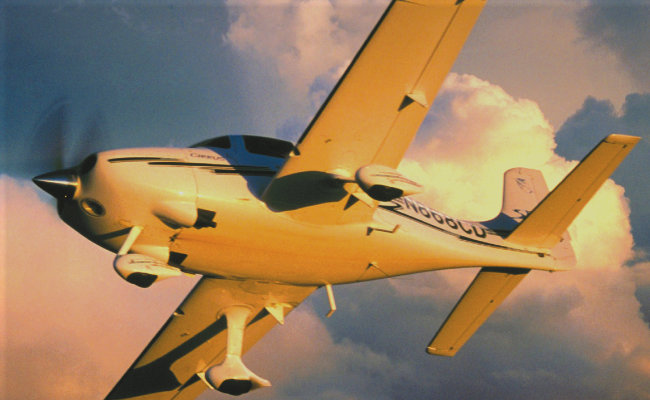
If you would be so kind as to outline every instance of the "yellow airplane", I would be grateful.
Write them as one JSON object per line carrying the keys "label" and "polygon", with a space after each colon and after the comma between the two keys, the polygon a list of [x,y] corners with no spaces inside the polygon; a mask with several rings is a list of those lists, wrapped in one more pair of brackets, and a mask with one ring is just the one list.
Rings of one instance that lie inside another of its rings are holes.
{"label": "yellow airplane", "polygon": [[421,192],[422,186],[396,170],[484,5],[486,0],[393,0],[297,144],[271,138],[251,136],[223,136],[186,148],[147,148],[107,151],[88,156],[79,166],[38,176],[33,182],[57,199],[60,218],[94,243],[116,253],[114,268],[126,281],[142,287],[184,273],[203,276],[106,399],[194,399],[208,387],[236,396],[271,384],[245,367],[240,356],[316,289],[326,287],[332,313],[336,308],[332,286],[447,268],[480,267],[479,272],[426,349],[431,354],[453,356],[531,269],[551,271],[569,268],[575,261],[566,228],[638,141],[638,137],[610,134],[550,193],[540,171],[517,167],[505,172],[503,209],[495,219],[481,222],[467,221],[447,216],[407,196]]}

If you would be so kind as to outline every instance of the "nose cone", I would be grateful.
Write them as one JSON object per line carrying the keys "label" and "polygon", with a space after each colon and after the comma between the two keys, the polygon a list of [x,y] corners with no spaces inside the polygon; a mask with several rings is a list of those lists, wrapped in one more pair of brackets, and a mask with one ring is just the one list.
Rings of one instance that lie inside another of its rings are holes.
{"label": "nose cone", "polygon": [[60,170],[57,171],[46,173],[33,178],[33,182],[42,189],[57,199],[68,199],[73,197],[79,184],[77,174],[72,170]]}

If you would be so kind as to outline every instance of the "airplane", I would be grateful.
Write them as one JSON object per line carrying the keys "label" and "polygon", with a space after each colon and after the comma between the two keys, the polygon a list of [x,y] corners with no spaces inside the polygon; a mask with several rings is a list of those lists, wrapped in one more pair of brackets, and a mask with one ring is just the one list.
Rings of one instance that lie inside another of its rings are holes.
{"label": "airplane", "polygon": [[236,396],[271,384],[247,368],[240,357],[315,290],[325,287],[331,314],[337,309],[332,286],[450,268],[479,268],[478,273],[425,349],[430,355],[453,356],[531,270],[564,271],[576,263],[567,227],[641,138],[617,134],[607,136],[550,192],[540,171],[527,168],[513,168],[504,173],[503,202],[499,215],[489,221],[466,221],[438,212],[414,198],[424,187],[396,170],[487,0],[393,0],[297,143],[267,137],[243,135],[220,136],[186,148],[140,148],[111,150],[88,155],[79,165],[34,177],[33,182],[56,199],[59,218],[91,241],[116,254],[113,265],[116,272],[129,283],[142,287],[182,274],[198,274],[202,277],[106,398],[111,399],[194,399],[208,388]]}

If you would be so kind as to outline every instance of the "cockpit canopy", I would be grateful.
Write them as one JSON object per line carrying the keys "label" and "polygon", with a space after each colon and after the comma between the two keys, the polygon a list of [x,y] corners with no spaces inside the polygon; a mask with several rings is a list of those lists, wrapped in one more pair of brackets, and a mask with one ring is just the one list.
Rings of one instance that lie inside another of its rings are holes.
{"label": "cockpit canopy", "polygon": [[246,135],[228,135],[206,140],[190,146],[194,148],[202,147],[228,149],[236,147],[242,143],[245,150],[249,153],[277,158],[285,159],[294,148],[293,143],[287,141],[274,138],[260,136]]}

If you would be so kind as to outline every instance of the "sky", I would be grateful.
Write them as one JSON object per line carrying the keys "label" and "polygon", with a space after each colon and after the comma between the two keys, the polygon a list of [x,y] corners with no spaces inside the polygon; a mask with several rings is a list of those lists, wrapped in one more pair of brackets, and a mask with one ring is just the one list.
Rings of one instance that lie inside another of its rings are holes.
{"label": "sky", "polygon": [[[573,270],[555,274],[532,272],[453,359],[427,356],[426,345],[473,277],[475,270],[433,272],[387,280],[334,287],[339,310],[327,320],[327,297],[318,290],[244,357],[248,366],[275,386],[249,394],[252,399],[538,398],[571,399],[650,399],[650,220],[648,163],[650,150],[650,1],[579,0],[560,2],[490,0],[400,168],[429,187],[420,200],[441,211],[467,219],[490,219],[500,208],[503,171],[517,166],[541,169],[552,188],[601,138],[614,131],[644,138],[569,229],[579,262]],[[165,281],[145,290],[124,282],[112,269],[113,255],[82,238],[58,219],[52,200],[30,182],[32,176],[52,169],[52,149],[62,142],[65,166],[73,165],[90,152],[113,148],[151,146],[185,146],[221,134],[257,134],[296,140],[388,3],[384,0],[165,1],[155,6],[143,1],[65,2],[14,0],[0,6],[0,39],[2,46],[0,140],[0,239],[0,397],[7,399],[103,398],[197,280],[188,276]],[[208,392],[203,399],[220,397]]]}

